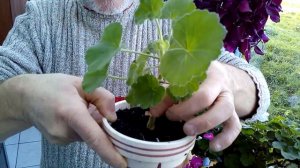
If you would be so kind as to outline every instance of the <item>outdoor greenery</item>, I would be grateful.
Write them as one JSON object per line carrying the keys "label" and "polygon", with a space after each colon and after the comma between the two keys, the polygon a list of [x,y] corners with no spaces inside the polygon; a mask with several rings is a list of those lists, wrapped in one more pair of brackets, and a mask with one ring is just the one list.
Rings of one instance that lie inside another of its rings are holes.
{"label": "outdoor greenery", "polygon": [[[267,80],[270,89],[271,95],[271,104],[269,112],[273,116],[279,115],[287,117],[293,120],[300,119],[300,2],[298,5],[298,11],[290,12],[286,11],[281,14],[281,22],[276,24],[272,23],[267,24],[266,30],[271,40],[265,45],[265,56],[255,56],[255,58],[251,61],[258,66],[264,74]],[[288,1],[283,3],[286,8],[292,7],[291,5],[295,6],[293,3],[287,3],[293,1]]]}
{"label": "outdoor greenery", "polygon": [[280,23],[276,23],[268,22],[265,28],[270,41],[266,44],[260,46],[264,48],[265,56],[256,55],[252,58],[251,63],[261,69],[266,78],[271,94],[271,105],[269,109],[270,121],[263,123],[258,122],[250,124],[244,125],[242,132],[233,145],[221,153],[212,153],[207,150],[208,140],[205,139],[198,141],[197,146],[194,150],[195,154],[217,160],[220,167],[267,167],[271,166],[278,167],[298,167],[300,163],[300,74],[300,3],[290,0],[283,1],[283,13],[281,13],[281,19]]}

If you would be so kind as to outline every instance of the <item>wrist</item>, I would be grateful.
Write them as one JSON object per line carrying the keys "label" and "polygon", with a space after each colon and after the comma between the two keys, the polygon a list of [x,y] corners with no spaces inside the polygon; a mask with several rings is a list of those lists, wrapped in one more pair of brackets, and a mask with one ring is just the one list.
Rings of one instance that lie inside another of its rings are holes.
{"label": "wrist", "polygon": [[19,107],[17,98],[15,98],[19,95],[14,94],[14,89],[13,91],[14,86],[11,84],[9,80],[6,81],[0,84],[0,99],[1,97],[0,105],[1,109],[0,110],[0,141],[4,141],[7,137],[14,135],[14,134],[23,130],[31,126],[31,124],[25,120],[24,115],[20,110],[17,110],[17,107]]}
{"label": "wrist", "polygon": [[28,123],[29,125],[29,119],[25,109],[24,105],[26,105],[25,87],[24,88],[25,83],[24,78],[26,78],[26,75],[20,75],[18,76],[17,76],[7,80],[1,84],[1,87],[2,93],[1,97],[4,96],[3,102],[3,106],[6,112],[7,118],[11,120],[15,120],[21,122]]}

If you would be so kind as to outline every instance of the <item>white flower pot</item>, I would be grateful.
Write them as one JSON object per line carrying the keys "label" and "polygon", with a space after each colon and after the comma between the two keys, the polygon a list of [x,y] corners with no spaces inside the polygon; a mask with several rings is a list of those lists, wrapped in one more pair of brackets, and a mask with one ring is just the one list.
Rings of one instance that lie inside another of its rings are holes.
{"label": "white flower pot", "polygon": [[[167,142],[154,142],[146,141],[135,139],[120,133],[110,126],[107,120],[103,117],[103,126],[117,150],[127,159],[128,163],[128,167],[133,168],[174,168],[181,165],[186,158],[188,154],[194,146],[195,141],[195,137],[191,136],[188,136],[178,140]],[[116,103],[116,110],[130,108],[130,105],[125,101],[121,101]]]}

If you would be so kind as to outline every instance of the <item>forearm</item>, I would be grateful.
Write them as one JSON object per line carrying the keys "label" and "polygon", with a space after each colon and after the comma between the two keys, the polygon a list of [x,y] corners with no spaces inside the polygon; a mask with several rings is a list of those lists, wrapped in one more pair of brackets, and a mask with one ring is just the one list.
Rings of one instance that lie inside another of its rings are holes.
{"label": "forearm", "polygon": [[10,92],[9,84],[6,83],[8,82],[0,81],[0,132],[0,142],[4,141],[6,138],[27,128],[30,127],[30,124],[24,120],[21,112],[15,110],[16,105],[13,100],[16,95],[11,95],[12,92]]}

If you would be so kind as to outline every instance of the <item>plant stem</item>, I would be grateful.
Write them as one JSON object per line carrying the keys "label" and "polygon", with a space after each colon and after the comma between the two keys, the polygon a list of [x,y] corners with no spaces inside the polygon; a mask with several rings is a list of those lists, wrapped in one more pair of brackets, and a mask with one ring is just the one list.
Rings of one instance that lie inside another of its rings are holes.
{"label": "plant stem", "polygon": [[159,57],[149,54],[143,53],[144,52],[139,52],[131,50],[125,49],[121,49],[121,52],[125,52],[137,54],[148,56],[152,58],[159,59]]}
{"label": "plant stem", "polygon": [[120,80],[127,80],[127,78],[123,77],[114,76],[110,75],[107,76],[110,78]]}
{"label": "plant stem", "polygon": [[156,23],[159,36],[159,39],[163,41],[163,37],[161,27],[158,19],[155,19],[155,21]]}
{"label": "plant stem", "polygon": [[154,130],[155,128],[155,123],[156,117],[150,116],[147,123],[147,128],[150,130]]}

